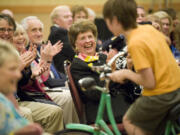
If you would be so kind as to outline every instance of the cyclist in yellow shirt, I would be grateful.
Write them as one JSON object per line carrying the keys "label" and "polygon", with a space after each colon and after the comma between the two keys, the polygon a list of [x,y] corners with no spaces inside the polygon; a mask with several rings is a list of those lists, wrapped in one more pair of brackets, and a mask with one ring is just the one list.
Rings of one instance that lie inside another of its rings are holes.
{"label": "cyclist in yellow shirt", "polygon": [[126,113],[123,119],[123,123],[128,134],[131,135],[160,135],[163,130],[166,119],[167,114],[169,110],[180,102],[180,69],[173,56],[166,42],[165,36],[153,27],[154,26],[146,25],[138,26],[136,23],[137,14],[136,10],[137,6],[134,0],[109,0],[104,4],[103,15],[108,27],[112,33],[116,36],[122,34],[126,37],[127,41],[128,52],[132,59],[136,73],[128,69],[125,69],[113,72],[110,76],[111,79],[116,82],[122,83],[126,80],[130,80],[144,87],[144,89],[141,97],[136,100],[131,106]]}

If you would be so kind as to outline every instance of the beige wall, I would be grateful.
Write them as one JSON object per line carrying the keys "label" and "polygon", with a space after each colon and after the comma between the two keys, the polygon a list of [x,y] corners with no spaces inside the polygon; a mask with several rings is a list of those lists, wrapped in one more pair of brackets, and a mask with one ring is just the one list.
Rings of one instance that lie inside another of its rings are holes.
{"label": "beige wall", "polygon": [[[101,15],[103,4],[104,4],[106,0],[0,0],[0,11],[3,9],[7,8],[12,10],[13,11],[15,15],[15,19],[19,22],[25,17],[30,15],[34,15],[39,17],[44,24],[44,40],[46,40],[49,34],[49,29],[51,25],[49,15],[53,8],[58,5],[67,5],[72,6],[76,4],[80,4],[91,8],[96,12],[98,16]],[[153,8],[156,10],[165,7],[164,0],[136,0],[139,6],[140,5],[144,6],[147,11],[149,8]],[[180,17],[180,0],[168,0],[169,2],[169,7],[173,7],[177,11],[179,12],[179,19]]]}

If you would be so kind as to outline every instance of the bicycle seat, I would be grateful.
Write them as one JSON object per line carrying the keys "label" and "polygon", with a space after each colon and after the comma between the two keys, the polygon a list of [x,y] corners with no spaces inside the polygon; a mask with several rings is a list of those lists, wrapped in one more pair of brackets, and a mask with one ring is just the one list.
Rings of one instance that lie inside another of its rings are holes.
{"label": "bicycle seat", "polygon": [[168,115],[168,119],[173,121],[177,119],[180,115],[180,104],[178,104],[174,106],[170,111]]}

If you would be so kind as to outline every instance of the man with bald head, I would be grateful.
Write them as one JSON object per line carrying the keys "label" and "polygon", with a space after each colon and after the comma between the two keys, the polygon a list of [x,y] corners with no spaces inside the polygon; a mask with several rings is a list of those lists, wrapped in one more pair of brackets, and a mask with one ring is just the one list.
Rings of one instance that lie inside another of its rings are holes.
{"label": "man with bald head", "polygon": [[69,7],[64,5],[63,6],[59,6],[53,9],[53,10],[50,15],[53,26],[51,26],[49,38],[48,38],[51,42],[53,44],[60,40],[63,42],[63,48],[60,53],[59,53],[53,58],[55,66],[59,72],[64,73],[64,61],[67,60],[72,61],[73,58],[75,54],[70,44],[68,37],[68,31],[70,27],[72,24],[72,14]]}

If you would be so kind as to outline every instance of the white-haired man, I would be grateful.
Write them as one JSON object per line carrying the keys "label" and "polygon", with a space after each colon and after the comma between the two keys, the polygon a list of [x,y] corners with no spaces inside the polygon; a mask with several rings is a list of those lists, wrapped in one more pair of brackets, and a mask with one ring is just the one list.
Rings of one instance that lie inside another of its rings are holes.
{"label": "white-haired man", "polygon": [[63,6],[59,6],[53,9],[53,10],[50,15],[53,26],[51,26],[50,33],[49,37],[48,38],[51,42],[53,44],[60,40],[63,42],[63,48],[61,52],[59,53],[53,58],[55,66],[59,72],[63,72],[64,74],[64,61],[67,60],[72,61],[73,58],[75,54],[70,44],[68,37],[68,31],[70,27],[72,24],[72,14],[69,7],[64,5]]}
{"label": "white-haired man", "polygon": [[[63,90],[60,92],[52,92],[54,91],[49,92],[45,92],[43,88],[44,87],[41,87],[42,89],[52,100],[54,102],[63,109],[64,114],[63,112],[64,120],[65,124],[74,122],[78,122],[79,121],[76,113],[72,98],[69,90]],[[43,37],[43,24],[40,19],[35,16],[30,16],[28,17],[27,17],[22,20],[22,24],[23,26],[27,32],[29,39],[30,42],[38,45],[40,51],[40,48],[42,43]],[[44,52],[47,59],[48,60],[45,60],[49,66],[52,64],[48,62],[51,62],[54,55],[54,52],[51,56],[50,53],[51,52]],[[40,57],[40,52],[39,53],[40,60],[42,57],[45,58],[41,55]],[[43,86],[43,82],[40,82],[41,86]]]}
{"label": "white-haired man", "polygon": [[93,9],[92,11],[92,9],[87,7],[86,10],[87,8],[88,14],[88,18],[89,20],[94,22],[94,21],[96,17],[96,13],[95,13]]}

